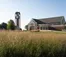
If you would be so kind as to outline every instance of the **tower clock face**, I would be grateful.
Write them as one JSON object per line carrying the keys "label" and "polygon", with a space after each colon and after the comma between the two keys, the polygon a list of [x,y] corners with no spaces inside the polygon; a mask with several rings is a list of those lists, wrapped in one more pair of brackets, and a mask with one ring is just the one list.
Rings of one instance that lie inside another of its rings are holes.
{"label": "tower clock face", "polygon": [[18,19],[20,19],[20,12],[16,12],[15,14],[15,18]]}

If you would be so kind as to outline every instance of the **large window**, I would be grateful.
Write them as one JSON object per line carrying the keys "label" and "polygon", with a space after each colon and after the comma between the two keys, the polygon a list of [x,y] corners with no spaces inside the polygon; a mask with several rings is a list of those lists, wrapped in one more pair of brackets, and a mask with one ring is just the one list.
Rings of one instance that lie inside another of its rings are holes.
{"label": "large window", "polygon": [[43,27],[43,30],[45,30],[45,27]]}
{"label": "large window", "polygon": [[40,27],[41,30],[43,30],[47,29],[47,27]]}
{"label": "large window", "polygon": [[42,31],[42,27],[40,27],[41,29]]}

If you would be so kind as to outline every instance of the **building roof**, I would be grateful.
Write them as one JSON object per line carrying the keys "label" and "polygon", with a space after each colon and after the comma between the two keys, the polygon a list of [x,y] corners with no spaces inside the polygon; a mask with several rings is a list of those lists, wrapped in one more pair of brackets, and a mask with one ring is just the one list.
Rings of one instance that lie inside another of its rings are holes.
{"label": "building roof", "polygon": [[46,24],[46,23],[41,21],[37,19],[32,19],[39,24]]}
{"label": "building roof", "polygon": [[64,17],[65,16],[61,16],[57,17],[53,17],[49,18],[38,19],[44,22],[50,23],[53,22],[62,22],[60,21],[65,20]]}
{"label": "building roof", "polygon": [[52,23],[55,22],[59,22],[64,21],[65,23],[65,19],[64,16],[60,16],[58,17],[54,17],[46,18],[36,19],[32,19],[34,20],[39,24],[44,24],[48,23],[48,24],[52,22]]}

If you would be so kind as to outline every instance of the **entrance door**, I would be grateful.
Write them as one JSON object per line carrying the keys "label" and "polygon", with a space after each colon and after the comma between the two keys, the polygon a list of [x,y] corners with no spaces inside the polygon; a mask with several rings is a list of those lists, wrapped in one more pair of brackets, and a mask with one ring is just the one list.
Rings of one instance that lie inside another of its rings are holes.
{"label": "entrance door", "polygon": [[34,30],[34,26],[30,26],[30,30]]}

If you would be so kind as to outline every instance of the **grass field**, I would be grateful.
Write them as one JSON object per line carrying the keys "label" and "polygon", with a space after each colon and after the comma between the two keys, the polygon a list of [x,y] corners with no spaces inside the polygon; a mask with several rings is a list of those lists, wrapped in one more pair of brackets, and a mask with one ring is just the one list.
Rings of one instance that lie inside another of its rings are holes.
{"label": "grass field", "polygon": [[25,31],[27,32],[17,31],[0,31],[0,57],[66,57],[66,32],[55,31],[51,31],[39,32],[31,32]]}

